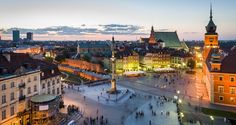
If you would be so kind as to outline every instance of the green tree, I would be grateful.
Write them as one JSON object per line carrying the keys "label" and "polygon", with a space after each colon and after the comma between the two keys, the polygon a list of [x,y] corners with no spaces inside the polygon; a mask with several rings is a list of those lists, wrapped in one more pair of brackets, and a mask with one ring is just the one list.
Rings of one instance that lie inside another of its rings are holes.
{"label": "green tree", "polygon": [[61,62],[65,61],[66,57],[63,55],[57,55],[55,58],[56,61],[61,63]]}
{"label": "green tree", "polygon": [[90,62],[92,58],[91,55],[92,54],[87,53],[85,55],[84,53],[83,60],[84,60],[88,62]]}

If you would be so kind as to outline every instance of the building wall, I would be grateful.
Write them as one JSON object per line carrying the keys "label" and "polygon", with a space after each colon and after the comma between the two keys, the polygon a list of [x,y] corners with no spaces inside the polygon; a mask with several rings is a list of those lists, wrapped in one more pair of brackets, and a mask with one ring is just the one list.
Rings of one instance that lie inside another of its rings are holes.
{"label": "building wall", "polygon": [[41,79],[40,88],[40,94],[50,94],[57,95],[61,95],[61,87],[62,89],[61,85],[62,85],[61,81],[61,77],[59,74],[58,76],[52,77],[42,80]]}
{"label": "building wall", "polygon": [[[11,78],[5,80],[1,80],[0,83],[1,90],[0,93],[1,102],[0,111],[0,124],[5,125],[13,124],[14,123],[19,124],[19,122],[20,118],[16,117],[17,115],[17,113],[21,112],[28,108],[29,108],[29,101],[31,97],[37,94],[38,94],[39,89],[38,88],[40,81],[40,71],[37,71],[29,74],[21,75]],[[3,95],[6,95],[6,103],[2,104],[2,101]],[[6,119],[4,119],[2,118],[4,110],[5,112],[6,110]],[[14,98],[12,101],[11,98],[11,93],[14,93]],[[25,82],[25,86],[19,87],[20,83],[21,84]],[[2,88],[5,83],[6,87],[6,90],[2,90]],[[14,109],[14,113],[11,114],[11,110],[12,106]],[[22,97],[25,96],[25,100],[24,98],[21,99],[23,100],[19,101],[19,97]],[[34,87],[36,86],[36,91],[34,91]],[[23,95],[21,95],[21,90],[23,93]],[[14,82],[14,87],[13,85]]]}
{"label": "building wall", "polygon": [[100,66],[102,65],[91,63],[86,61],[80,60],[67,59],[61,64],[67,64],[67,65],[75,67],[86,70],[93,71],[100,73],[103,73],[104,71],[102,67]]}
{"label": "building wall", "polygon": [[[219,73],[212,73],[214,77],[213,76],[214,88],[214,101],[215,103],[219,103],[231,105],[236,105],[236,76],[235,74]],[[233,79],[233,81],[230,80]]]}

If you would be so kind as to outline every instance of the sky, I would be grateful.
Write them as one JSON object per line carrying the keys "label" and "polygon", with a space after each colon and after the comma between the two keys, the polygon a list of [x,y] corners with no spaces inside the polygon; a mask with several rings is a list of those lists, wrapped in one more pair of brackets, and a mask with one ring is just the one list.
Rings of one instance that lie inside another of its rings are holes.
{"label": "sky", "polygon": [[236,14],[235,16],[236,8],[236,0],[0,0],[0,34],[3,39],[12,39],[12,30],[18,28],[21,32],[21,37],[24,38],[27,31],[34,32],[34,40],[105,40],[110,39],[113,34],[117,40],[136,40],[142,37],[149,36],[151,27],[154,26],[155,31],[177,31],[180,39],[191,40],[201,40],[204,38],[205,28],[209,20],[210,1],[212,2],[213,8],[213,19],[217,27],[217,31],[219,34],[219,39],[230,40],[236,40]]}

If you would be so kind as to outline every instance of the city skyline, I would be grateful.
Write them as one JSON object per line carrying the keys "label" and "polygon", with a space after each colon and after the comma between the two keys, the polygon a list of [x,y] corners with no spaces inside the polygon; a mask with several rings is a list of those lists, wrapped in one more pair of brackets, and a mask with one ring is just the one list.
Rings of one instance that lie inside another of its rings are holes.
{"label": "city skyline", "polygon": [[236,39],[234,30],[236,26],[232,24],[236,21],[236,16],[233,16],[235,11],[234,5],[235,1],[231,0],[224,2],[219,0],[209,1],[199,0],[201,1],[191,1],[183,0],[178,2],[173,0],[161,1],[157,1],[149,0],[144,2],[139,0],[134,2],[130,0],[121,2],[104,0],[100,1],[90,1],[92,0],[85,1],[77,0],[79,1],[71,0],[70,2],[61,0],[57,1],[52,0],[50,1],[33,1],[25,0],[20,2],[15,0],[5,1],[0,0],[2,4],[0,6],[1,13],[0,16],[0,26],[2,39],[11,39],[12,35],[11,29],[15,27],[20,29],[21,33],[21,37],[25,37],[25,32],[29,31],[34,33],[34,39],[37,40],[105,40],[110,39],[112,35],[115,35],[117,40],[137,40],[141,37],[149,36],[151,27],[153,25],[156,31],[177,31],[180,39],[191,40],[202,40],[203,38],[202,34],[205,32],[205,27],[209,19],[209,6],[211,1],[213,5],[213,18],[218,27],[217,32],[220,33],[219,39],[228,40],[232,40]]}

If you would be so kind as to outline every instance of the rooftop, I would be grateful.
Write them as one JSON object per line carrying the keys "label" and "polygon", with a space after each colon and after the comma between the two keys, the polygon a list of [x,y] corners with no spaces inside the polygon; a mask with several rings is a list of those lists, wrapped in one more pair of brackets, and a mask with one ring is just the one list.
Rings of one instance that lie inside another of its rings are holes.
{"label": "rooftop", "polygon": [[51,101],[55,99],[56,99],[57,96],[53,95],[48,95],[44,94],[42,95],[38,95],[34,96],[31,98],[31,102],[38,103],[50,102]]}

